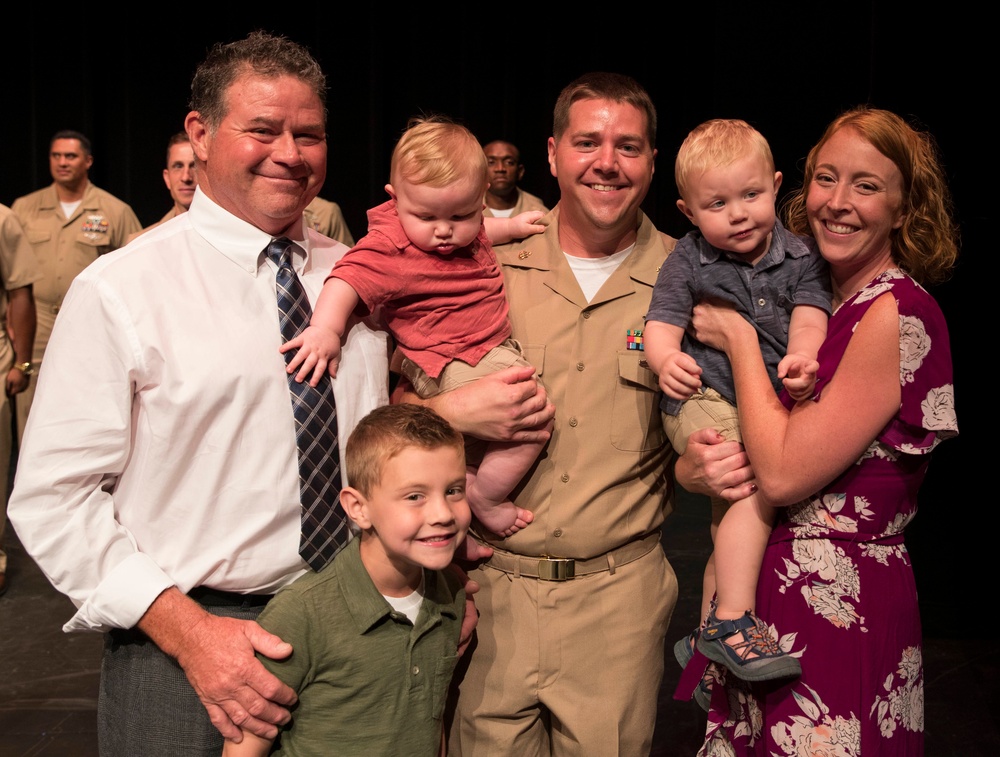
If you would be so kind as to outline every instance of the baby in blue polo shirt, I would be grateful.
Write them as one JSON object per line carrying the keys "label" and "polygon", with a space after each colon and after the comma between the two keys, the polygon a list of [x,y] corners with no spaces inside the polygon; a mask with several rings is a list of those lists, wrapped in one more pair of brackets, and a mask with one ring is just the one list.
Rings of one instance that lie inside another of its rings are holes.
{"label": "baby in blue polo shirt", "polygon": [[[684,452],[688,435],[701,428],[713,427],[729,440],[741,441],[731,367],[725,354],[705,346],[686,333],[694,305],[705,299],[725,299],[755,325],[775,391],[786,390],[795,400],[809,399],[816,381],[816,354],[824,339],[831,302],[829,274],[812,241],[789,233],[776,217],[776,199],[783,175],[776,171],[769,144],[758,131],[742,120],[716,119],[697,126],[682,143],[675,164],[679,208],[697,228],[680,241],[659,272],[643,332],[644,351],[663,392],[664,427],[678,455]],[[733,503],[712,499],[712,529],[714,550],[704,573],[701,626],[675,645],[675,657],[685,667],[695,648],[742,679],[754,681],[797,676],[802,671],[798,660],[784,652],[771,629],[754,613],[757,577],[775,512],[757,493]],[[704,680],[694,696],[707,709],[708,694]]]}

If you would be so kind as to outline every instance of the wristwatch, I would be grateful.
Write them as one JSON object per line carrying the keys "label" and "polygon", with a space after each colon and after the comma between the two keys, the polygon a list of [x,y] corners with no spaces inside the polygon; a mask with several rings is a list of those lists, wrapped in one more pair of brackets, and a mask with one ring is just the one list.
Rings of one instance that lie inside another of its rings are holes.
{"label": "wristwatch", "polygon": [[29,361],[30,362],[15,363],[13,367],[17,369],[23,373],[27,376],[32,376],[35,372],[35,365]]}

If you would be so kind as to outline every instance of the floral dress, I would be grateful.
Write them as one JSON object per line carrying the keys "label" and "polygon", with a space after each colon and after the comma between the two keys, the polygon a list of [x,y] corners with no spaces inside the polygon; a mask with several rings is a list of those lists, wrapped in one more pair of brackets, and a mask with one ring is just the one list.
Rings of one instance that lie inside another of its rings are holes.
{"label": "floral dress", "polygon": [[[898,269],[882,274],[839,307],[830,319],[827,338],[818,355],[817,400],[834,373],[859,321],[879,295],[891,291],[897,302],[900,322],[900,370],[901,402],[899,411],[855,464],[810,499],[782,510],[774,527],[762,565],[757,593],[757,611],[771,626],[783,649],[801,659],[802,674],[799,679],[746,684],[713,665],[706,673],[715,679],[705,741],[698,755],[821,755],[825,757],[854,757],[858,755],[919,755],[923,753],[923,669],[921,632],[915,581],[902,533],[916,513],[918,492],[932,451],[940,441],[957,434],[950,349],[946,323],[938,305],[926,291]],[[708,661],[697,652],[691,662],[699,677]]]}

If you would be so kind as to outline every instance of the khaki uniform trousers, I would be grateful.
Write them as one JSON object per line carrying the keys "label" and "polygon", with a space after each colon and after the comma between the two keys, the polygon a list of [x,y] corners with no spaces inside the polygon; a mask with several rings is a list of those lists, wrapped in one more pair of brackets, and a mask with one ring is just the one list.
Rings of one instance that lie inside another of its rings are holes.
{"label": "khaki uniform trousers", "polygon": [[469,574],[482,587],[474,598],[481,615],[474,644],[466,652],[456,675],[457,704],[450,726],[448,753],[451,757],[545,756],[608,757],[647,757],[651,746],[664,663],[664,636],[679,592],[676,577],[658,542],[646,554],[626,564],[560,582],[516,575],[483,565]]}

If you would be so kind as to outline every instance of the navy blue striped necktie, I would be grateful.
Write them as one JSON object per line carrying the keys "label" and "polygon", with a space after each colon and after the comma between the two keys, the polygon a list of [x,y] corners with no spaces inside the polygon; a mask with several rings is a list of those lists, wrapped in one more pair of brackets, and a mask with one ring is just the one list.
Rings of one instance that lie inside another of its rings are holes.
{"label": "navy blue striped necktie", "polygon": [[[351,539],[347,519],[339,505],[339,495],[341,484],[336,413],[332,384],[329,375],[325,375],[316,387],[309,386],[308,381],[298,382],[291,373],[288,380],[295,423],[299,462],[302,529],[299,553],[314,570],[321,570]],[[302,285],[291,264],[291,250],[299,248],[286,237],[272,240],[265,253],[277,265],[276,290],[281,336],[285,342],[295,337],[308,326],[311,315],[311,307]],[[291,360],[294,350],[285,354],[286,363]]]}

